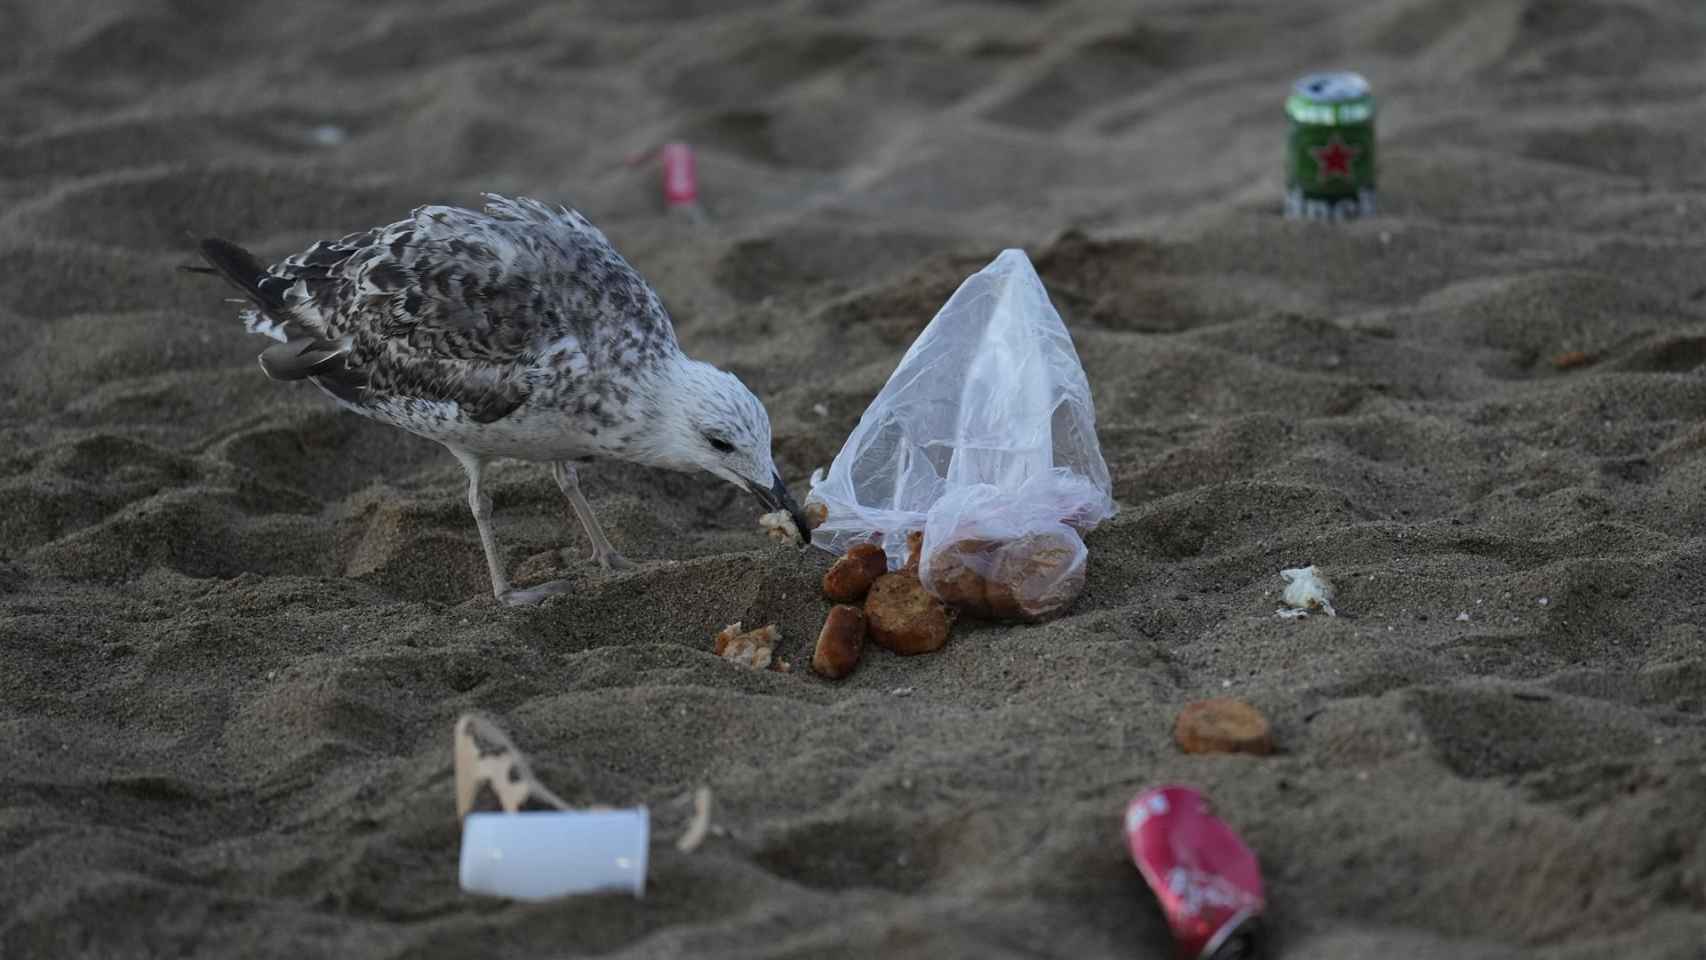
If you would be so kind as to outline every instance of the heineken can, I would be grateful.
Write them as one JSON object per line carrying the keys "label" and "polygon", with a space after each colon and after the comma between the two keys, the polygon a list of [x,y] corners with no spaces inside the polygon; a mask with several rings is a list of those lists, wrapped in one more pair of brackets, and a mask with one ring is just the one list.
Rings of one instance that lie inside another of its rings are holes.
{"label": "heineken can", "polygon": [[1285,216],[1294,219],[1343,221],[1375,214],[1376,178],[1374,99],[1366,79],[1351,71],[1309,74],[1296,82],[1284,106],[1289,120]]}

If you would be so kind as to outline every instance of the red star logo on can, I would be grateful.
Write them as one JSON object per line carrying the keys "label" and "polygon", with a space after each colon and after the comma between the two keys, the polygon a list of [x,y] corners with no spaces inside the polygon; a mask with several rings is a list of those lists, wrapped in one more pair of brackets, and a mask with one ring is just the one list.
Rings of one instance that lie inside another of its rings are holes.
{"label": "red star logo on can", "polygon": [[1340,135],[1335,133],[1324,146],[1308,148],[1317,165],[1318,180],[1325,181],[1338,177],[1352,179],[1351,164],[1362,151],[1360,147],[1355,147],[1345,144]]}

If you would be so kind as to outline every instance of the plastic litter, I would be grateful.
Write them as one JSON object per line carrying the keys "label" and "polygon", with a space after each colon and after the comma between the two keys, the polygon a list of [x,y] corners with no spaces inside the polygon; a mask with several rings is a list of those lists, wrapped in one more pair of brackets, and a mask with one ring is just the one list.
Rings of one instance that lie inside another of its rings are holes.
{"label": "plastic litter", "polygon": [[[523,900],[535,900],[608,890],[627,890],[640,897],[645,888],[649,846],[649,813],[645,808],[573,810],[534,777],[526,758],[495,722],[478,714],[463,714],[454,725],[454,764],[457,811],[462,823],[459,882],[466,892]],[[498,810],[477,809],[496,805]]]}
{"label": "plastic litter", "polygon": [[543,900],[567,895],[616,890],[641,896],[645,889],[649,846],[649,814],[644,807],[614,810],[471,813],[464,819],[459,876],[463,891],[520,900]]}
{"label": "plastic litter", "polygon": [[926,587],[944,600],[938,575],[951,551],[954,567],[987,578],[998,577],[996,545],[1025,541],[1049,546],[1043,561],[1024,565],[1030,592],[1048,604],[1076,594],[1087,554],[1081,535],[1116,512],[1108,471],[1098,444],[1090,388],[1069,335],[1025,252],[1009,248],[961,285],[908,350],[826,472],[813,475],[811,498],[829,508],[825,522],[813,531],[812,544],[839,556],[856,543],[879,538],[894,568],[905,564],[907,532],[924,530],[925,553],[919,571]]}

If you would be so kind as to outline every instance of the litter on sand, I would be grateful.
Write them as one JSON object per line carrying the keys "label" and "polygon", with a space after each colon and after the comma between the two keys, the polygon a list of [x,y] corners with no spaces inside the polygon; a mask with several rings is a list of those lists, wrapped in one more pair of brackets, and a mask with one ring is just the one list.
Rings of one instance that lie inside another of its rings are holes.
{"label": "litter on sand", "polygon": [[713,639],[713,651],[725,660],[759,670],[770,669],[786,670],[778,660],[774,656],[775,647],[781,636],[779,629],[773,624],[750,631],[744,631],[741,621],[725,626]]}
{"label": "litter on sand", "polygon": [[457,815],[462,819],[478,809],[490,810],[494,807],[510,814],[527,809],[568,809],[568,805],[535,777],[526,758],[494,722],[480,714],[466,713],[459,718],[454,729],[454,766]]}
{"label": "litter on sand", "polygon": [[640,897],[646,884],[649,843],[649,815],[646,808],[570,810],[565,802],[535,778],[525,757],[495,722],[477,714],[463,714],[456,723],[454,733],[454,764],[457,810],[463,826],[458,882],[465,892],[522,900],[543,900],[567,895],[624,889]]}
{"label": "litter on sand", "polygon": [[802,532],[786,510],[779,510],[759,516],[759,523],[766,535],[779,542],[793,545],[805,542]]}
{"label": "litter on sand", "polygon": [[[828,518],[812,532],[812,544],[837,556],[864,542],[879,543],[895,569],[905,568],[913,534],[922,533],[918,580],[927,594],[966,615],[995,620],[1038,621],[1062,614],[1085,587],[1088,552],[1083,536],[1117,511],[1107,467],[1097,439],[1092,392],[1071,337],[1028,256],[1017,248],[1004,250],[984,268],[966,279],[914,341],[824,474],[813,473],[810,501],[825,503]],[[882,643],[882,625],[872,618],[872,635]]]}
{"label": "litter on sand", "polygon": [[1287,583],[1281,599],[1288,609],[1282,609],[1277,612],[1282,619],[1297,619],[1307,616],[1310,612],[1321,611],[1332,617],[1337,615],[1332,605],[1333,587],[1313,564],[1307,567],[1281,570],[1281,576]]}
{"label": "litter on sand", "polygon": [[709,787],[701,786],[694,793],[694,814],[686,830],[676,843],[677,850],[684,853],[694,852],[703,842],[709,831],[712,808],[712,795]]}

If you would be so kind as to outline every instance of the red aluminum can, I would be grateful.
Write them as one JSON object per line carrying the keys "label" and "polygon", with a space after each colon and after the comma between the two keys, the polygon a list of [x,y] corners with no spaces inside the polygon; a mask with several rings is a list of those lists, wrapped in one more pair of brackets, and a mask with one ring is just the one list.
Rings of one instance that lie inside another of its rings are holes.
{"label": "red aluminum can", "polygon": [[1179,957],[1188,960],[1230,960],[1258,957],[1262,944],[1262,914],[1266,902],[1257,858],[1230,827],[1210,813],[1206,799],[1193,788],[1172,785],[1145,790],[1132,800],[1125,815],[1125,831],[1132,858],[1159,901],[1172,930]]}

